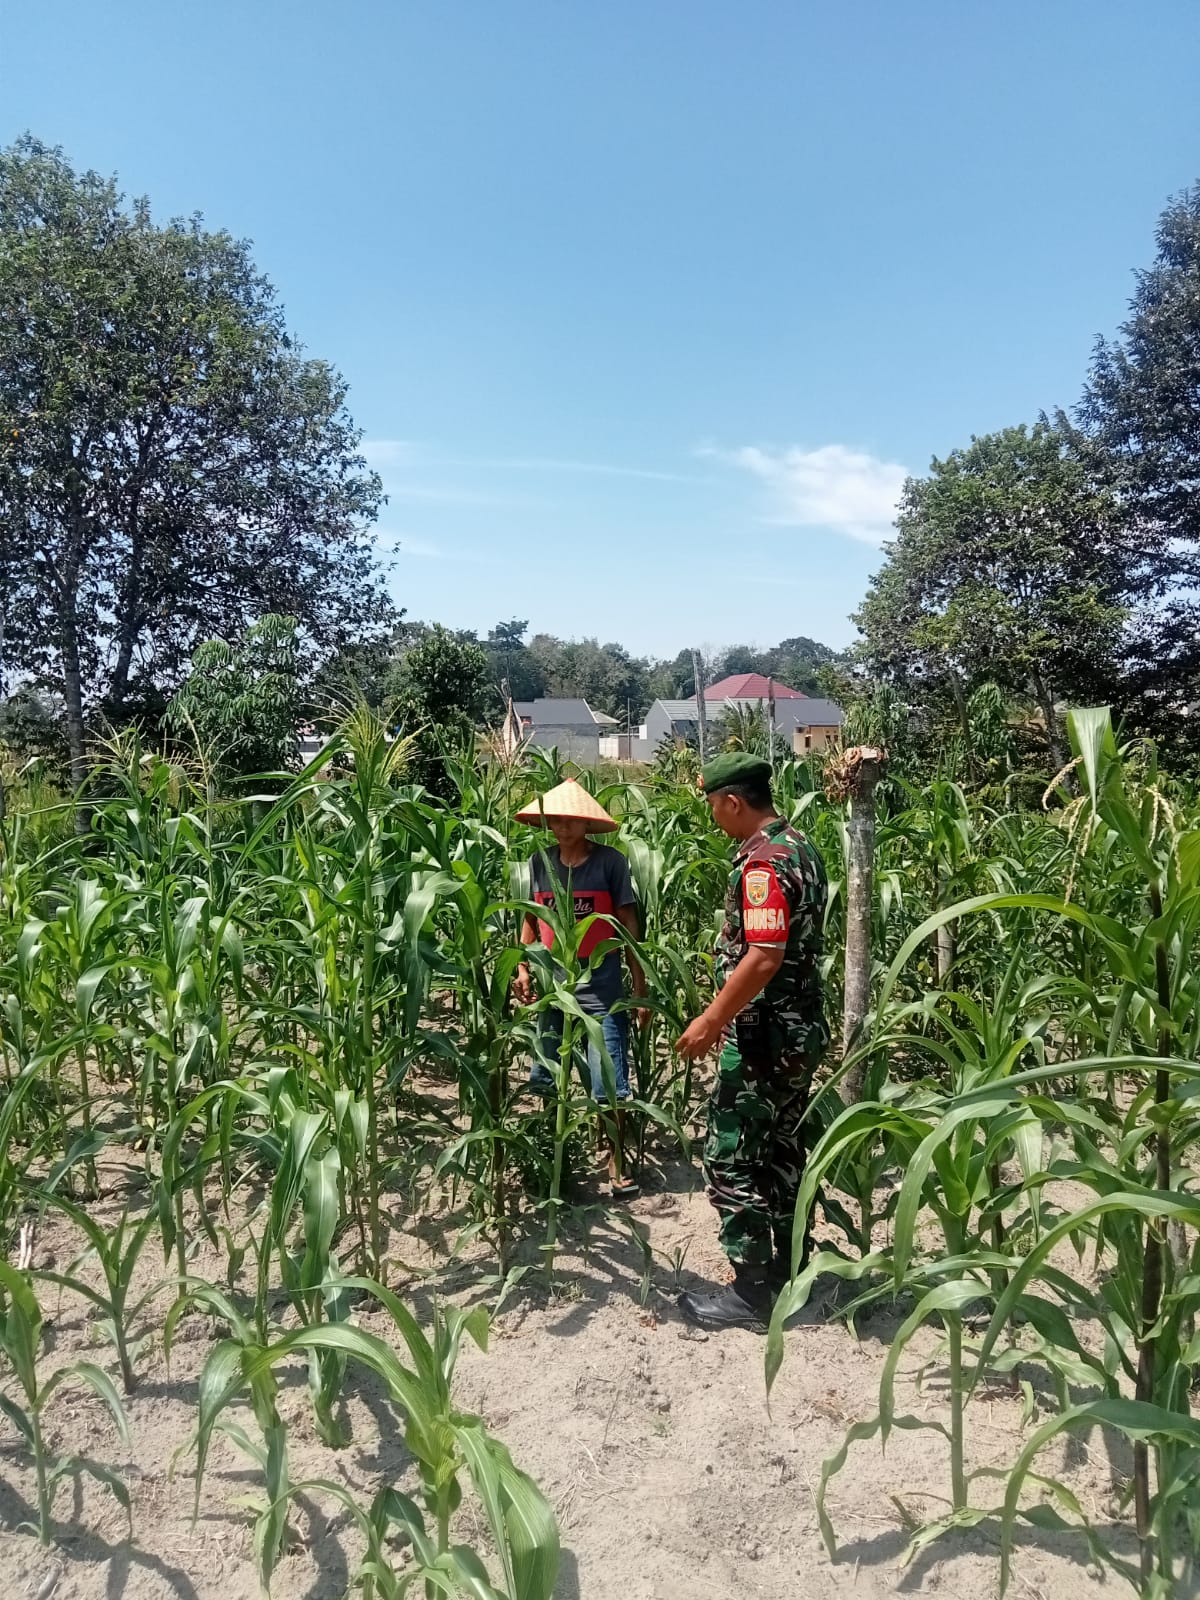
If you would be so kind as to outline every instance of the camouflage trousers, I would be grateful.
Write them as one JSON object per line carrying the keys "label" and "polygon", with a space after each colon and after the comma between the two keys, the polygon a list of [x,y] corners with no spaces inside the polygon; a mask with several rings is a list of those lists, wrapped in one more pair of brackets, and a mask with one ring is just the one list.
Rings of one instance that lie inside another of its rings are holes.
{"label": "camouflage trousers", "polygon": [[810,1098],[813,1077],[827,1038],[823,1022],[787,1028],[751,1007],[737,1017],[726,1034],[709,1103],[703,1167],[709,1197],[720,1217],[720,1243],[729,1260],[740,1265],[769,1265],[774,1254],[790,1259],[795,1205],[804,1169],[810,1125],[802,1120]]}

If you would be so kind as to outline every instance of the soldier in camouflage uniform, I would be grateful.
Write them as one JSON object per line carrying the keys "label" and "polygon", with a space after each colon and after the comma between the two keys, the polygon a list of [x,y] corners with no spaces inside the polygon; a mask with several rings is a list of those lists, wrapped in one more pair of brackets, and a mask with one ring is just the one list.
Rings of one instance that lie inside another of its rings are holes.
{"label": "soldier in camouflage uniform", "polygon": [[808,840],[774,812],[768,763],[746,754],[719,756],[704,768],[702,783],[716,823],[739,842],[728,886],[725,920],[716,951],[720,988],[713,1002],[676,1043],[680,1052],[695,1059],[721,1041],[717,1074],[710,1099],[703,1165],[709,1195],[721,1218],[720,1240],[736,1272],[733,1286],[711,1295],[681,1295],[683,1315],[704,1326],[761,1326],[773,1292],[789,1275],[793,1216],[805,1159],[806,1111],[815,1070],[829,1041],[822,1003],[820,964],[827,883],[822,859]]}

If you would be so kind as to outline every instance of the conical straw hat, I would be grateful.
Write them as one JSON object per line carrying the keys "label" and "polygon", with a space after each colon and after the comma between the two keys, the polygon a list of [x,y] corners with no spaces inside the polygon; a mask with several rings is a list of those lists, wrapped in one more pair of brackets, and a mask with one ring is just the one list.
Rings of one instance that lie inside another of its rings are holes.
{"label": "conical straw hat", "polygon": [[575,780],[567,780],[516,812],[517,820],[537,825],[545,818],[558,817],[584,819],[588,824],[587,832],[595,833],[616,831],[619,825],[589,793]]}

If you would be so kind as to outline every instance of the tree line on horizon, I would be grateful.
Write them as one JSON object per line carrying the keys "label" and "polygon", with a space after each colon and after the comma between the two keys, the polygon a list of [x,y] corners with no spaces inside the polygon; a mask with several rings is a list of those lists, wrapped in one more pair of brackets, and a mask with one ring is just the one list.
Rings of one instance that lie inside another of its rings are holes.
{"label": "tree line on horizon", "polygon": [[[255,269],[248,245],[193,218],[155,222],[147,200],[126,201],[114,179],[75,170],[62,153],[26,135],[0,156],[0,745],[17,752],[60,747],[71,780],[87,776],[89,737],[133,722],[186,740],[211,720],[244,765],[269,754],[251,724],[300,702],[316,714],[359,696],[412,722],[465,731],[495,721],[504,698],[579,697],[619,720],[639,721],[654,698],[689,697],[695,688],[691,651],[657,661],[594,638],[565,640],[511,617],[481,637],[410,619],[393,603],[369,533],[384,500],[381,481],[363,459],[342,376],[295,340],[271,284]],[[954,740],[967,749],[996,718],[1041,726],[1046,763],[1064,758],[1063,707],[1107,702],[1127,732],[1155,736],[1182,766],[1197,766],[1190,726],[1200,685],[1200,183],[1170,202],[1158,223],[1154,264],[1137,274],[1128,318],[1112,339],[1099,338],[1077,403],[970,441],[904,485],[894,536],[854,618],[860,639],[848,653],[799,636],[770,647],[731,645],[703,663],[707,678],[758,671],[789,687],[838,699],[849,709],[853,730],[905,746],[928,765]]]}

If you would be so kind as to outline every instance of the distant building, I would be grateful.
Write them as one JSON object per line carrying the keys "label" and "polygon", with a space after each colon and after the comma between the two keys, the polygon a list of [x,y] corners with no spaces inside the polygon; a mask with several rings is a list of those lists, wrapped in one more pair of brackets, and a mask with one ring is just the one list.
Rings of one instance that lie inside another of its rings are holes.
{"label": "distant building", "polygon": [[[773,728],[789,742],[794,755],[801,758],[838,741],[845,716],[840,707],[828,699],[813,697],[776,685],[773,705],[767,694],[749,696],[714,695],[713,690],[723,687],[718,683],[705,691],[706,719],[711,726],[719,723],[724,712],[731,708],[759,710],[764,717],[773,716]],[[656,700],[648,711],[630,750],[633,760],[651,761],[663,738],[694,738],[699,718],[695,697],[685,700]],[[740,684],[746,679],[757,680],[762,675],[747,674],[725,682]]]}
{"label": "distant building", "polygon": [[[633,738],[620,731],[619,720],[591,708],[584,699],[548,698],[514,702],[499,735],[501,746],[509,755],[524,747],[557,748],[561,756],[586,766],[605,760],[651,762],[662,739],[695,737],[698,707],[694,699],[656,699]],[[706,718],[715,731],[729,708],[748,709],[773,717],[773,726],[799,758],[838,741],[844,719],[840,706],[824,698],[810,697],[782,685],[770,685],[763,675],[743,674],[709,687],[705,694]],[[755,689],[762,683],[764,694],[730,695],[714,693],[728,684]],[[774,691],[773,699],[765,691],[770,686]]]}
{"label": "distant building", "polygon": [[312,723],[304,723],[297,730],[297,741],[296,748],[298,761],[301,768],[308,766],[320,752],[328,741],[328,737],[321,734]]}
{"label": "distant building", "polygon": [[759,673],[745,673],[728,676],[706,687],[704,693],[706,703],[711,700],[762,701],[808,698],[801,692],[782,684]]}
{"label": "distant building", "polygon": [[545,749],[556,748],[561,755],[582,765],[595,765],[600,759],[628,759],[628,737],[618,734],[618,719],[594,710],[581,698],[540,698],[532,701],[514,701],[500,735],[502,746],[510,754],[524,746],[532,745]]}

